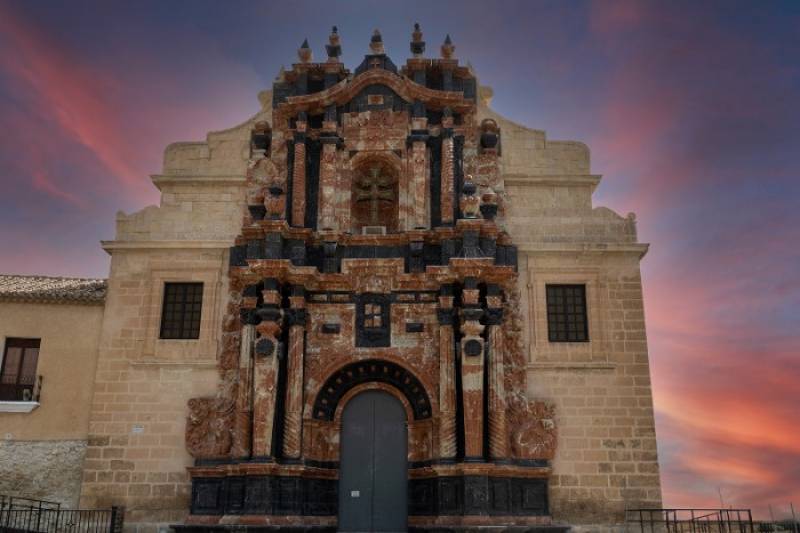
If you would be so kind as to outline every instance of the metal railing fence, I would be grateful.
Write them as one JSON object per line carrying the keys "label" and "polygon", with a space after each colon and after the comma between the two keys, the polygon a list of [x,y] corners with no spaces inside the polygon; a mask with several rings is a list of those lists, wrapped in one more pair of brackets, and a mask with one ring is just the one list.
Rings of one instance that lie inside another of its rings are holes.
{"label": "metal railing fence", "polygon": [[747,509],[628,509],[626,513],[626,523],[633,528],[642,532],[687,533],[755,533],[751,510]]}

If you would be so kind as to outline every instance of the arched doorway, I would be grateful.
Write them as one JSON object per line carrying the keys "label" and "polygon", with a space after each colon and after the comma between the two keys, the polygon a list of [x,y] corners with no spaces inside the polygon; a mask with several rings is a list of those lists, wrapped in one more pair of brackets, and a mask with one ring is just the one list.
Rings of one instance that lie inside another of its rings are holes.
{"label": "arched doorway", "polygon": [[387,531],[398,532],[407,530],[407,436],[406,413],[402,403],[386,391],[368,390],[355,396],[345,407],[342,415],[339,492],[339,531]]}

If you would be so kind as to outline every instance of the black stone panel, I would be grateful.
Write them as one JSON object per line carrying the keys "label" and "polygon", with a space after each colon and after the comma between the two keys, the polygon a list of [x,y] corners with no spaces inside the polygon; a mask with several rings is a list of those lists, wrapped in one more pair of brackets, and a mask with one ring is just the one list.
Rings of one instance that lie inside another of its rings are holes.
{"label": "black stone panel", "polygon": [[220,515],[224,513],[224,504],[226,500],[225,482],[225,478],[194,478],[192,481],[192,490],[191,513],[199,515]]}
{"label": "black stone panel", "polygon": [[289,477],[255,476],[223,478],[193,478],[191,513],[197,515],[244,514],[251,515],[285,515],[336,516],[338,503],[338,480]]}
{"label": "black stone panel", "polygon": [[[389,295],[369,293],[357,296],[356,307],[356,347],[389,347],[391,344],[391,332],[390,301]],[[380,326],[368,326],[368,317],[365,311],[369,305],[371,307],[379,306],[381,311],[378,317],[380,322]]]}
{"label": "black stone panel", "polygon": [[241,477],[229,477],[225,479],[225,500],[226,498],[225,511],[226,514],[242,514],[245,506],[245,478]]}
{"label": "black stone panel", "polygon": [[247,266],[247,245],[237,245],[230,247],[229,258],[229,267],[243,266]]}
{"label": "black stone panel", "polygon": [[409,480],[409,515],[434,516],[440,515],[463,516],[540,516],[549,514],[547,491],[547,479],[536,479],[480,476],[449,476],[440,478],[413,479]]}

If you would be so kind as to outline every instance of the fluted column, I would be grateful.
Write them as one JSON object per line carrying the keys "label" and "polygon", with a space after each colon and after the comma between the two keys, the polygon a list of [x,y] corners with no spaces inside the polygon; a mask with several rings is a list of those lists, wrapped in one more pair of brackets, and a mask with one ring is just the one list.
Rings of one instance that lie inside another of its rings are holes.
{"label": "fluted column", "polygon": [[[235,428],[233,434],[232,456],[237,457],[246,457],[250,455],[251,439],[252,413],[253,385],[253,359],[252,354],[255,335],[255,328],[252,324],[244,323],[241,329],[239,367],[239,380],[236,401],[236,411]],[[245,310],[243,315],[249,316],[249,310]]]}
{"label": "fluted column", "polygon": [[441,223],[444,225],[451,225],[454,220],[454,189],[455,185],[454,180],[455,173],[453,127],[453,121],[452,116],[448,116],[447,109],[442,121],[441,166],[441,195],[440,199],[441,213]]}
{"label": "fluted column", "polygon": [[479,291],[476,280],[467,278],[462,293],[462,300],[464,307],[462,311],[463,321],[461,325],[462,334],[461,345],[461,366],[465,445],[465,460],[483,460],[483,433],[484,413],[483,386],[484,364],[484,342],[481,335],[485,327],[479,322],[484,312],[479,305]]}
{"label": "fluted column", "polygon": [[306,137],[307,123],[303,117],[297,120],[296,125],[296,131],[294,137],[294,159],[292,180],[292,204],[291,208],[292,216],[292,225],[296,227],[303,227],[305,222],[306,202]]}
{"label": "fluted column", "polygon": [[294,287],[290,302],[290,309],[288,314],[289,340],[287,366],[287,379],[283,443],[283,453],[285,457],[293,459],[299,458],[301,454],[302,433],[303,379],[305,341],[304,337],[305,333],[306,315],[304,291],[303,287]]}
{"label": "fluted column", "polygon": [[489,454],[491,459],[498,460],[509,458],[508,443],[506,409],[505,376],[505,345],[502,325],[503,311],[502,296],[498,286],[490,284],[487,291],[487,297],[486,324],[489,329],[488,335],[489,351],[488,408]]}
{"label": "fluted column", "polygon": [[279,341],[281,326],[280,294],[276,280],[265,280],[265,288],[262,292],[264,304],[255,312],[262,321],[255,327],[259,337],[255,344],[254,385],[255,391],[253,405],[253,457],[263,457],[272,455],[276,399],[277,401],[279,365]]}
{"label": "fluted column", "polygon": [[451,459],[455,457],[457,452],[456,437],[456,391],[454,345],[454,316],[452,286],[443,286],[439,301],[439,307],[437,311],[439,326],[439,367],[440,371],[439,386],[439,456],[443,459]]}

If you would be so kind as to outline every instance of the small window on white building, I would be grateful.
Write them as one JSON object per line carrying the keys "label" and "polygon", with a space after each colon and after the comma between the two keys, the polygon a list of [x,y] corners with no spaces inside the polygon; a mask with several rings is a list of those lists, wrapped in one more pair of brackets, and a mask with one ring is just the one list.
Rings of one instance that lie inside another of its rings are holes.
{"label": "small window on white building", "polygon": [[2,363],[0,370],[0,401],[35,401],[38,394],[38,386],[37,367],[40,343],[40,339],[7,338],[4,349]]}

